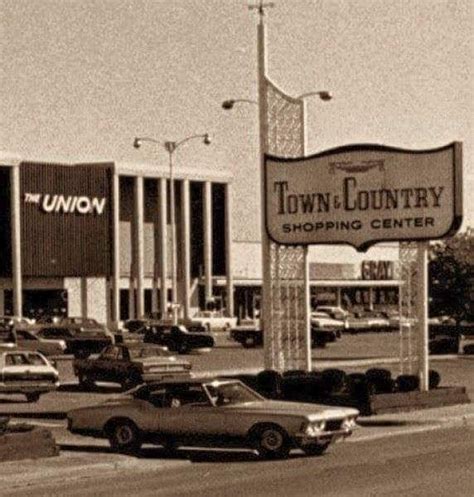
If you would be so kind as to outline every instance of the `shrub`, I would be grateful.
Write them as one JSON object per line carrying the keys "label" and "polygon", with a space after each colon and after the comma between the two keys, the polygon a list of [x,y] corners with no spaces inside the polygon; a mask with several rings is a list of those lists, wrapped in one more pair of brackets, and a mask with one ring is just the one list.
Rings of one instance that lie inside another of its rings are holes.
{"label": "shrub", "polygon": [[396,381],[398,388],[399,392],[410,392],[418,389],[420,384],[418,376],[414,375],[399,375]]}
{"label": "shrub", "polygon": [[276,399],[281,397],[281,391],[282,377],[280,373],[276,371],[272,370],[265,370],[257,373],[257,383],[258,391],[263,395],[269,398]]}
{"label": "shrub", "polygon": [[440,383],[441,379],[441,378],[440,374],[436,371],[431,369],[429,371],[429,389],[434,389],[438,387]]}
{"label": "shrub", "polygon": [[372,368],[366,371],[366,376],[367,380],[373,387],[374,393],[392,393],[395,388],[395,383],[392,379],[390,370],[379,368]]}

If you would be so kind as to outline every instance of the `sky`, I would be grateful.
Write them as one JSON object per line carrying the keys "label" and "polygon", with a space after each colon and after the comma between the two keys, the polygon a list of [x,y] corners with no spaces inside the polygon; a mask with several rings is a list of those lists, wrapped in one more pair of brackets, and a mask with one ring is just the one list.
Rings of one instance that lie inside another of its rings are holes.
{"label": "sky", "polygon": [[[221,108],[222,101],[231,98],[257,99],[256,37],[257,13],[249,11],[246,0],[1,0],[1,104],[0,150],[34,160],[77,162],[87,160],[107,160],[167,165],[167,154],[161,147],[144,147],[137,151],[132,146],[134,136],[143,135],[162,140],[177,140],[196,133],[210,132],[213,142],[210,147],[191,141],[177,152],[176,167],[229,171],[233,174],[234,240],[255,242],[259,237],[258,117],[256,106],[242,105],[228,113]],[[351,143],[377,143],[410,149],[432,149],[456,140],[464,143],[464,227],[474,225],[474,139],[473,30],[473,0],[274,0],[275,7],[268,10],[268,77],[293,97],[314,90],[330,90],[334,97],[330,102],[308,98],[308,154]]]}

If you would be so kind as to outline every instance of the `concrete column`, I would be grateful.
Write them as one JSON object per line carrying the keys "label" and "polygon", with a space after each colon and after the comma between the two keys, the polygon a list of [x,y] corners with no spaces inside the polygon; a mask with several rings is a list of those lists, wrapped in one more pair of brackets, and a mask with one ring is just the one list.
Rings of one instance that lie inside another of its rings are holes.
{"label": "concrete column", "polygon": [[144,316],[144,285],[143,281],[144,275],[144,181],[143,177],[136,177],[134,185],[134,239],[135,246],[134,255],[135,259],[134,264],[136,284],[136,317],[138,318]]}
{"label": "concrete column", "polygon": [[336,305],[339,307],[341,307],[342,302],[341,295],[341,287],[337,287],[336,290]]}
{"label": "concrete column", "polygon": [[191,275],[190,234],[190,189],[189,180],[185,179],[181,182],[181,227],[182,233],[181,237],[182,241],[182,301],[184,317],[186,319],[190,318],[190,297]]}
{"label": "concrete column", "polygon": [[87,278],[83,277],[81,278],[80,279],[80,288],[81,310],[81,317],[85,318],[88,317],[88,298],[87,300],[88,292],[88,287]]}
{"label": "concrete column", "polygon": [[23,305],[22,282],[21,249],[21,224],[20,173],[19,166],[12,166],[10,171],[11,187],[11,235],[12,257],[12,276],[13,298],[13,314],[21,317],[23,313],[22,309]]}
{"label": "concrete column", "polygon": [[160,310],[162,317],[166,317],[168,308],[168,287],[167,283],[168,265],[167,233],[167,182],[166,178],[160,178],[159,183],[159,220],[160,242],[160,256],[159,260],[160,284]]}
{"label": "concrete column", "polygon": [[4,289],[2,288],[0,288],[0,315],[5,315],[4,302]]}
{"label": "concrete column", "polygon": [[113,203],[111,207],[113,211],[113,262],[111,288],[112,288],[112,297],[110,317],[111,323],[109,323],[113,329],[117,327],[120,320],[120,178],[118,174],[114,172],[113,179]]}
{"label": "concrete column", "polygon": [[226,277],[227,289],[227,305],[226,312],[228,317],[233,317],[235,313],[234,304],[234,289],[232,269],[232,206],[231,189],[229,184],[225,184],[225,229],[226,271],[227,279]]}
{"label": "concrete column", "polygon": [[203,201],[204,219],[204,266],[205,288],[205,300],[206,302],[212,298],[212,193],[211,182],[207,181],[204,184],[204,197]]}

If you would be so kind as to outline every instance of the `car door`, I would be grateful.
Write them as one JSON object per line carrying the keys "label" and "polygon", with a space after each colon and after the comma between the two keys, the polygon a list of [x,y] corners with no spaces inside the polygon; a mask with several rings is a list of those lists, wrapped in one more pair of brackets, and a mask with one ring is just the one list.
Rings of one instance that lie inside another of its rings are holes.
{"label": "car door", "polygon": [[100,355],[96,360],[96,368],[95,368],[97,379],[105,381],[116,381],[118,359],[120,355],[120,347],[115,345],[111,345],[105,348]]}
{"label": "car door", "polygon": [[161,404],[155,402],[156,406],[152,422],[154,431],[176,436],[180,438],[189,439],[195,437],[202,438],[226,434],[226,420],[225,409],[213,406],[201,384],[191,384],[187,386],[180,384],[179,386],[173,385],[166,386],[162,398]]}

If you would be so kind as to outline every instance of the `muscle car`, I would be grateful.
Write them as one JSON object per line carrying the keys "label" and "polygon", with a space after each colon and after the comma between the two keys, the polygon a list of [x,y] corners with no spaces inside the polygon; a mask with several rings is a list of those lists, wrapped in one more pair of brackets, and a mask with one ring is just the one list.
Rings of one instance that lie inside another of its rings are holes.
{"label": "muscle car", "polygon": [[140,386],[122,395],[95,406],[75,409],[68,413],[68,428],[71,433],[108,438],[113,449],[123,452],[136,452],[145,441],[164,446],[167,450],[173,450],[181,445],[206,446],[227,446],[251,448],[262,458],[285,458],[292,448],[299,448],[309,455],[321,454],[337,439],[349,436],[356,426],[356,419],[359,413],[356,409],[312,404],[268,400],[239,381],[232,379],[197,378],[178,379]]}

